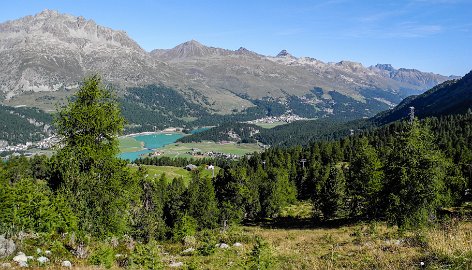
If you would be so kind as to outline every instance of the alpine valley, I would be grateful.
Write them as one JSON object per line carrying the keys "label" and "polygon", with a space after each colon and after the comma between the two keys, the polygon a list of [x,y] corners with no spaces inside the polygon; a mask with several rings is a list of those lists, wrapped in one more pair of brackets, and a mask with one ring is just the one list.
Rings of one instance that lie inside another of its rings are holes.
{"label": "alpine valley", "polygon": [[[97,25],[94,21],[50,10],[45,10],[41,13],[0,24],[0,110],[9,117],[9,123],[21,122],[21,125],[10,125],[7,130],[3,130],[0,140],[15,142],[37,139],[46,133],[49,124],[38,120],[51,118],[40,116],[42,111],[35,110],[36,118],[19,113],[17,107],[35,107],[47,112],[53,111],[75,93],[84,77],[98,73],[108,85],[115,89],[122,107],[122,112],[128,122],[127,132],[136,132],[173,127],[191,128],[200,126],[217,125],[227,122],[243,122],[262,118],[283,116],[293,119],[333,118],[342,121],[370,117],[381,111],[392,108],[409,95],[417,95],[445,81],[459,78],[402,68],[396,69],[387,63],[366,67],[359,63],[348,61],[326,63],[311,57],[295,57],[285,50],[274,56],[262,55],[242,47],[236,50],[208,47],[194,40],[183,43],[171,49],[158,49],[148,52],[143,49],[124,32]],[[13,134],[22,130],[35,131],[19,137]],[[24,125],[32,125],[29,129]]]}

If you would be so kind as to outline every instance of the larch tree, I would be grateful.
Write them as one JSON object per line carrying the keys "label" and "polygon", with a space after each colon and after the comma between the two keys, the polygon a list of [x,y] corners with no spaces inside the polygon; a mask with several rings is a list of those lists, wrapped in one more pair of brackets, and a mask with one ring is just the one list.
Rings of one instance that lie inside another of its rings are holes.
{"label": "larch tree", "polygon": [[104,87],[99,76],[95,75],[85,80],[77,93],[70,99],[68,104],[58,110],[55,121],[56,131],[61,140],[61,146],[55,157],[54,172],[50,180],[50,184],[69,198],[72,206],[78,213],[80,229],[98,235],[117,234],[123,232],[126,228],[128,214],[127,209],[126,186],[132,182],[130,175],[125,169],[126,163],[115,157],[119,152],[117,136],[122,133],[125,119],[121,116],[119,106],[111,91]]}

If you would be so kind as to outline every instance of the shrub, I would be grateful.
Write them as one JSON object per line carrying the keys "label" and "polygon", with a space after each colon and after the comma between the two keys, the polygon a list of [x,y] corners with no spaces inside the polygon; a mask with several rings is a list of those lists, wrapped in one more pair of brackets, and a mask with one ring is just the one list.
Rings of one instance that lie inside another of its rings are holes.
{"label": "shrub", "polygon": [[7,184],[1,189],[0,194],[0,224],[10,224],[2,230],[7,230],[11,233],[22,231],[49,232],[64,232],[75,231],[77,228],[77,219],[67,201],[60,195],[54,195],[45,182],[29,179],[23,179],[11,184]]}
{"label": "shrub", "polygon": [[89,262],[94,265],[103,266],[107,268],[111,268],[113,266],[114,262],[115,254],[113,249],[110,245],[106,244],[100,244],[92,253],[89,259]]}
{"label": "shrub", "polygon": [[132,268],[147,269],[163,269],[159,254],[159,250],[153,240],[149,244],[137,244],[130,258],[130,265]]}
{"label": "shrub", "polygon": [[184,215],[176,224],[173,229],[173,237],[174,241],[182,241],[188,237],[190,237],[195,236],[197,229],[197,222],[194,218],[190,217],[192,216]]}
{"label": "shrub", "polygon": [[269,245],[261,238],[257,236],[256,243],[251,251],[249,255],[249,259],[247,263],[247,269],[251,269],[251,270],[255,269],[259,270],[274,269],[274,262],[271,250]]}

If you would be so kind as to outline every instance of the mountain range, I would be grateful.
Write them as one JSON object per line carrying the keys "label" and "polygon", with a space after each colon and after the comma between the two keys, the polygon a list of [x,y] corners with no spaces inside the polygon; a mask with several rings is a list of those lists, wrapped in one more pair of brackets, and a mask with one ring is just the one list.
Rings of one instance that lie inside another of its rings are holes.
{"label": "mountain range", "polygon": [[[463,115],[472,113],[472,71],[460,79],[445,82],[431,89],[420,95],[412,96],[407,98],[394,108],[380,113],[370,119],[360,119],[344,122],[334,121],[330,119],[322,119],[307,121],[298,121],[269,129],[265,129],[255,125],[247,124],[226,124],[189,136],[181,138],[181,142],[218,141],[224,140],[245,141],[257,141],[264,144],[282,146],[306,145],[315,140],[331,140],[345,137],[351,134],[368,133],[382,126],[386,126],[390,123],[410,117],[410,108],[413,107],[415,117],[421,119],[432,117],[440,117],[455,115]],[[462,125],[468,125],[467,119]],[[466,130],[469,127],[463,126]]]}
{"label": "mountain range", "polygon": [[472,109],[472,71],[471,71],[460,79],[448,81],[436,86],[422,94],[415,96],[411,96],[403,100],[399,105],[392,109],[378,114],[372,120],[380,124],[393,122],[402,119],[407,118],[411,108],[413,108],[415,117],[421,118],[453,114],[462,114],[466,113]]}
{"label": "mountain range", "polygon": [[457,77],[423,72],[413,69],[396,69],[387,64],[365,67],[359,63],[348,61],[326,63],[310,57],[295,57],[284,49],[276,56],[265,56],[244,48],[231,50],[206,46],[194,40],[183,43],[171,49],[158,49],[148,52],[143,49],[123,31],[119,31],[98,25],[92,20],[47,10],[38,14],[0,23],[0,102],[6,105],[24,105],[50,109],[66,97],[71,95],[85,76],[98,73],[124,97],[129,95],[128,89],[155,85],[176,91],[187,102],[193,103],[210,114],[226,115],[244,113],[249,109],[260,106],[261,102],[277,104],[286,112],[296,114],[302,112],[308,117],[321,117],[341,115],[345,117],[367,117],[397,104],[405,97],[411,94],[418,94],[440,83]]}

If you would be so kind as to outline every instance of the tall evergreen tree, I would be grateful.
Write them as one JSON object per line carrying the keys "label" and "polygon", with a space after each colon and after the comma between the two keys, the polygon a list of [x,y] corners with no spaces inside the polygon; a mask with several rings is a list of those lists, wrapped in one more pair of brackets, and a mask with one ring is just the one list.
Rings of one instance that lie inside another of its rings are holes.
{"label": "tall evergreen tree", "polygon": [[320,198],[320,202],[321,210],[325,219],[329,219],[339,217],[342,213],[345,201],[346,184],[344,174],[342,168],[336,165],[332,165],[330,168],[329,175],[324,184],[321,191]]}
{"label": "tall evergreen tree", "polygon": [[109,90],[102,85],[98,75],[85,80],[77,93],[70,99],[69,104],[59,110],[55,121],[57,133],[60,137],[62,147],[58,150],[54,159],[56,164],[50,180],[51,186],[58,188],[69,198],[79,217],[79,225],[81,229],[99,235],[122,233],[126,228],[128,213],[127,208],[126,189],[131,177],[125,169],[126,163],[120,160],[116,156],[118,152],[118,143],[117,136],[122,132],[124,121],[116,101]]}
{"label": "tall evergreen tree", "polygon": [[149,177],[148,172],[142,165],[138,170],[136,177],[138,178],[139,188],[137,189],[139,193],[139,201],[138,208],[135,214],[133,222],[134,232],[135,237],[146,242],[156,239],[163,239],[167,230],[166,224],[164,223],[163,214],[164,203],[166,199],[166,195],[167,185],[165,175],[164,173],[158,181]]}
{"label": "tall evergreen tree", "polygon": [[283,169],[273,169],[269,171],[269,180],[262,187],[262,197],[261,202],[262,206],[262,210],[265,217],[272,217],[277,215],[283,207],[295,202],[297,193],[295,185],[292,181],[289,180],[287,172]]}
{"label": "tall evergreen tree", "polygon": [[359,142],[357,146],[354,150],[352,161],[349,167],[349,176],[347,185],[348,193],[350,200],[350,211],[353,216],[368,214],[373,217],[378,215],[380,210],[379,208],[380,192],[382,189],[383,173],[382,168],[382,164],[375,149],[369,145],[367,139],[363,138]]}
{"label": "tall evergreen tree", "polygon": [[175,224],[182,219],[182,217],[187,213],[188,207],[186,203],[187,193],[187,189],[184,182],[183,178],[175,178],[168,186],[167,194],[166,199],[164,206],[164,216],[166,224],[170,228],[174,228]]}
{"label": "tall evergreen tree", "polygon": [[386,214],[389,221],[402,227],[406,227],[410,226],[415,227],[426,223],[430,217],[435,215],[435,210],[444,202],[448,200],[445,184],[446,171],[448,164],[443,154],[438,150],[434,143],[434,139],[430,130],[426,127],[422,127],[418,121],[414,121],[405,132],[400,135],[396,144],[392,145],[389,154],[385,172],[386,184],[384,190],[387,200]]}
{"label": "tall evergreen tree", "polygon": [[188,204],[189,210],[189,215],[193,217],[197,222],[200,229],[207,228],[215,228],[218,223],[217,223],[219,215],[218,207],[213,184],[211,178],[207,177],[202,177],[200,171],[197,171],[193,173],[191,182],[190,182],[188,190],[189,192],[189,200]]}
{"label": "tall evergreen tree", "polygon": [[221,170],[215,180],[215,190],[219,206],[221,219],[224,220],[236,222],[240,222],[244,217],[246,203],[250,202],[250,195],[247,184],[249,180],[246,167],[239,166],[235,168],[227,170]]}

